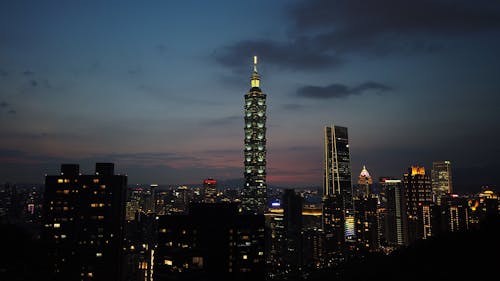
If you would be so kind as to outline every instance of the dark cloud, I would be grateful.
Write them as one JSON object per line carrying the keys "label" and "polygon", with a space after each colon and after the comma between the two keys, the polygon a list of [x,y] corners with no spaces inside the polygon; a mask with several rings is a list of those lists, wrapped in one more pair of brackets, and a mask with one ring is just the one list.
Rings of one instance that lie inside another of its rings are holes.
{"label": "dark cloud", "polygon": [[315,99],[321,99],[342,98],[353,95],[359,95],[364,93],[368,91],[379,93],[387,92],[392,90],[392,88],[386,85],[375,82],[366,82],[361,84],[351,87],[341,84],[335,83],[324,87],[320,86],[303,86],[298,89],[296,94],[300,97]]}
{"label": "dark cloud", "polygon": [[[338,65],[342,63],[341,59],[333,54],[320,52],[304,38],[299,38],[293,41],[282,43],[269,40],[257,40],[241,41],[231,45],[223,47],[214,54],[215,60],[222,65],[237,69],[241,71],[250,68],[253,56],[257,55],[267,62],[265,64],[273,64],[284,69],[302,69],[306,70],[311,69],[321,69]],[[241,66],[249,66],[244,68]]]}
{"label": "dark cloud", "polygon": [[332,1],[309,0],[290,5],[287,13],[290,24],[288,39],[284,41],[262,40],[243,40],[217,50],[214,55],[217,63],[233,68],[250,64],[246,60],[256,54],[262,56],[268,64],[272,64],[285,69],[298,70],[322,69],[337,66],[347,60],[349,54],[364,55],[385,55],[395,52],[405,53],[422,52],[433,52],[443,48],[442,39],[474,33],[500,29],[500,2],[484,0],[476,1],[461,0],[457,1],[436,0],[406,1],[393,0],[367,1],[333,0]]}
{"label": "dark cloud", "polygon": [[30,82],[29,82],[32,87],[37,87],[39,83],[35,80],[30,80]]}
{"label": "dark cloud", "polygon": [[15,149],[0,149],[0,159],[3,159],[0,162],[29,163],[41,163],[52,162],[58,160],[64,160],[62,159],[53,157],[47,154],[42,154],[44,153],[38,154],[29,152]]}
{"label": "dark cloud", "polygon": [[12,108],[11,104],[8,103],[4,101],[0,102],[0,108],[3,112],[4,109],[8,114],[12,114],[13,115],[17,113],[17,111]]}
{"label": "dark cloud", "polygon": [[18,150],[4,149],[0,149],[0,158],[11,157],[23,157],[27,155],[25,152]]}
{"label": "dark cloud", "polygon": [[29,70],[25,70],[25,71],[21,73],[26,76],[31,76],[35,74],[33,71]]}
{"label": "dark cloud", "polygon": [[336,0],[338,1],[302,1],[290,10],[290,17],[293,21],[295,33],[308,33],[312,31],[323,30],[317,34],[312,36],[310,40],[316,43],[319,49],[340,52],[370,53],[379,54],[399,50],[422,51],[433,51],[440,47],[430,41],[429,35],[448,36],[462,35],[473,32],[492,30],[498,30],[500,26],[500,3],[491,1],[437,1],[433,0],[411,1],[386,0],[365,2],[361,1]]}
{"label": "dark cloud", "polygon": [[367,2],[362,1],[336,0],[332,1],[309,0],[300,2],[289,10],[296,30],[307,31],[313,29],[321,28],[340,33],[349,34],[354,37],[389,32],[413,32],[446,33],[459,33],[490,29],[497,29],[500,25],[500,2],[484,0],[473,1],[463,0],[454,1],[438,0],[419,0],[407,1],[389,0],[371,1]]}

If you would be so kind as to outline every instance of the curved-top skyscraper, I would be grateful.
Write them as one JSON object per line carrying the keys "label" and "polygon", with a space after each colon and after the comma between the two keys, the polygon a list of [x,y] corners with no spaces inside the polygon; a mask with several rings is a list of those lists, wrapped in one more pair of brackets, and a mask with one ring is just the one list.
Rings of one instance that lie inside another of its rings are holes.
{"label": "curved-top skyscraper", "polygon": [[257,71],[257,56],[254,57],[253,71],[251,78],[251,87],[249,91],[245,96],[245,114],[244,118],[245,122],[244,153],[244,172],[245,184],[243,190],[242,206],[244,212],[260,214],[264,213],[267,205],[266,163],[266,96],[260,88],[260,76]]}

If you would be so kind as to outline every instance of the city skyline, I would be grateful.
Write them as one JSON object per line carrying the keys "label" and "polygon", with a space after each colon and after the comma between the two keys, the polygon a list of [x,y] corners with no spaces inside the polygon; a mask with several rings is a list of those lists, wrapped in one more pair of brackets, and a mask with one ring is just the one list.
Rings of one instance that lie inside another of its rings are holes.
{"label": "city skyline", "polygon": [[130,183],[158,183],[165,184],[198,183],[209,176],[219,180],[242,178],[243,166],[242,144],[244,137],[243,97],[248,88],[252,55],[260,56],[259,72],[266,79],[261,83],[268,96],[267,148],[268,184],[294,187],[321,186],[323,171],[322,127],[333,123],[349,128],[352,174],[357,175],[365,164],[373,177],[385,176],[401,178],[408,166],[424,166],[430,172],[432,162],[448,160],[452,163],[454,190],[474,192],[482,185],[497,184],[498,128],[500,61],[496,53],[500,46],[500,5],[486,1],[417,1],[403,4],[393,0],[356,4],[345,1],[284,1],[241,3],[217,1],[201,9],[198,1],[137,3],[112,1],[104,3],[88,1],[69,4],[57,1],[0,3],[0,145],[0,182],[43,182],[43,174],[55,174],[61,163],[81,163],[83,172],[90,172],[94,162],[115,162],[118,172],[128,174]]}

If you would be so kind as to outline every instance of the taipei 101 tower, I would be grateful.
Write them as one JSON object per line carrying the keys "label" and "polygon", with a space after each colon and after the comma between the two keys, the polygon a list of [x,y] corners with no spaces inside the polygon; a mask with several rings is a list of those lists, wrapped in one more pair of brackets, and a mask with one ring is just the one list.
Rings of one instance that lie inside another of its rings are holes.
{"label": "taipei 101 tower", "polygon": [[245,114],[244,118],[245,122],[244,153],[244,172],[245,184],[244,182],[242,201],[243,212],[254,214],[263,214],[267,206],[266,162],[266,96],[260,88],[260,76],[257,70],[257,56],[254,57],[253,71],[251,77],[251,87],[249,91],[245,96]]}

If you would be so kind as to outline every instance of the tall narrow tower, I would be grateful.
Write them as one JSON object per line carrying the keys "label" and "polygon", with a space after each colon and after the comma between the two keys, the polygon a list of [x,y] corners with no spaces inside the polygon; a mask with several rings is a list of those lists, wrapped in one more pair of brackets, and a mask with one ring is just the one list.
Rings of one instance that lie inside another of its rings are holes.
{"label": "tall narrow tower", "polygon": [[348,128],[333,125],[324,127],[324,145],[325,161],[323,191],[323,196],[326,197],[341,194],[348,202],[343,203],[350,208],[352,205],[352,190],[350,164],[350,157],[348,135]]}
{"label": "tall narrow tower", "polygon": [[243,189],[243,197],[242,200],[244,212],[261,214],[265,211],[267,200],[266,167],[266,96],[260,88],[260,76],[257,71],[257,57],[254,56],[253,72],[251,76],[251,87],[249,91],[245,96],[245,114],[244,118],[245,122],[244,155],[244,169],[245,185]]}
{"label": "tall narrow tower", "polygon": [[[333,125],[324,127],[324,146],[325,146],[323,194],[323,226],[327,239],[332,241],[327,243],[340,245],[347,241],[353,241],[355,237],[354,222],[354,209],[352,197],[352,190],[350,164],[350,158],[348,136],[348,128]],[[333,248],[327,251],[335,251],[339,249]]]}

